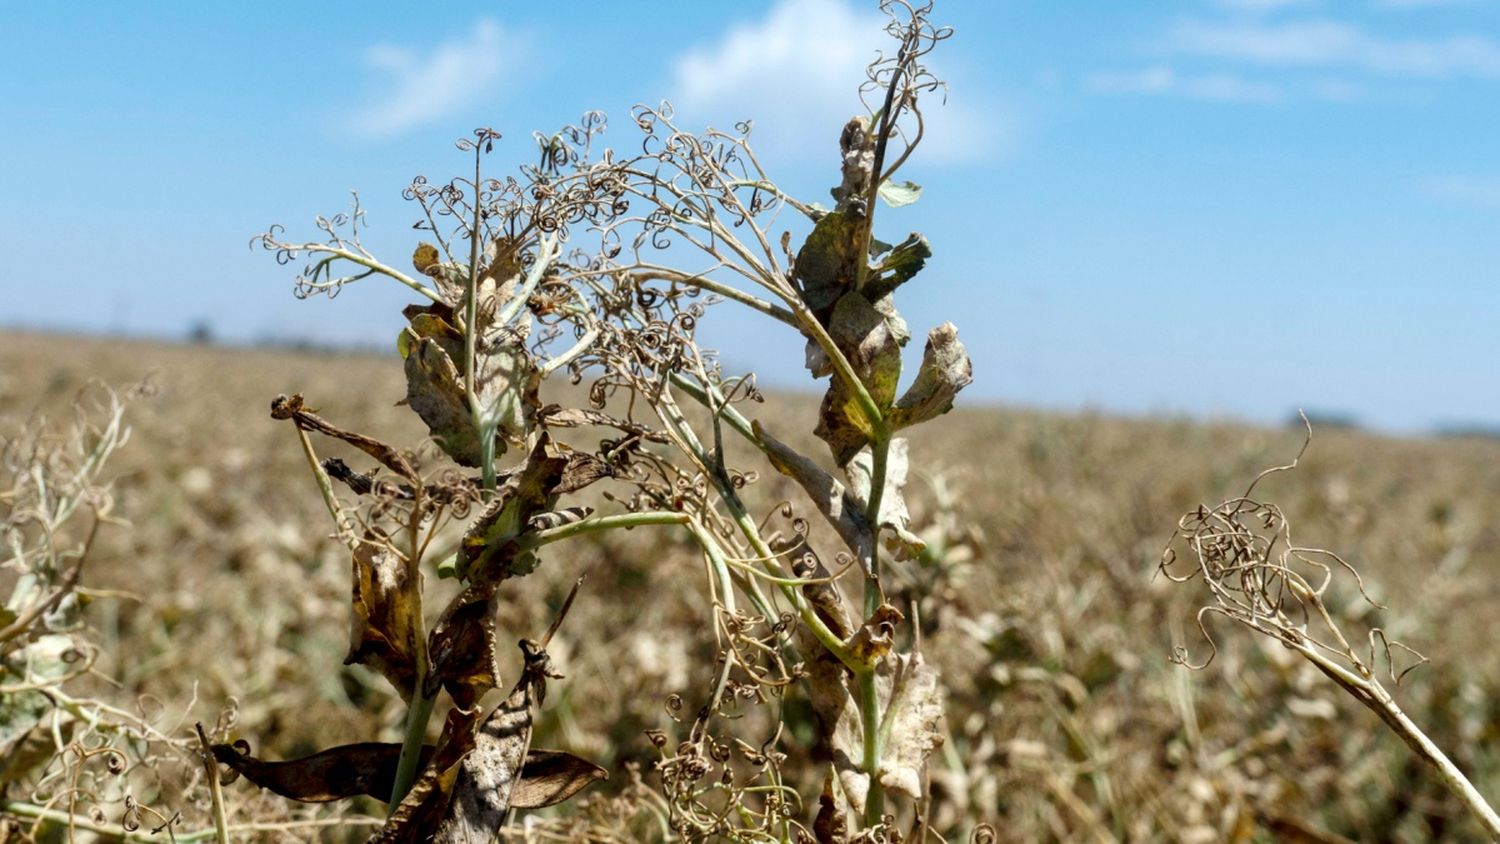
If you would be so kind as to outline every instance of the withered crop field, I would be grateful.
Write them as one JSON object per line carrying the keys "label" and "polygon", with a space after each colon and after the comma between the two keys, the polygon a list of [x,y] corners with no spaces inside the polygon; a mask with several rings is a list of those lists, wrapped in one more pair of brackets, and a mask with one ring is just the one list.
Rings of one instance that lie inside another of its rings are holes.
{"label": "withered crop field", "polygon": [[[928,824],[947,840],[962,841],[982,822],[1002,841],[1479,841],[1480,827],[1380,719],[1279,643],[1218,616],[1205,617],[1218,656],[1200,672],[1173,665],[1174,647],[1200,663],[1213,652],[1196,619],[1212,598],[1200,579],[1178,584],[1157,573],[1164,549],[1183,515],[1241,494],[1261,470],[1290,462],[1304,442],[1300,429],[1049,414],[960,404],[942,423],[913,434],[908,498],[929,554],[890,573],[887,595],[919,628],[921,654],[940,668],[948,691],[942,744],[928,765]],[[91,382],[130,394],[123,415],[132,435],[108,463],[118,524],[104,524],[80,577],[80,615],[92,633],[86,671],[27,716],[12,666],[0,684],[0,800],[20,815],[0,836],[36,833],[41,840],[168,840],[150,831],[170,821],[179,842],[213,825],[192,725],[199,721],[220,741],[248,740],[255,754],[278,760],[357,741],[401,741],[401,702],[372,670],[341,664],[349,646],[350,566],[291,427],[268,414],[276,395],[297,392],[324,417],[392,442],[419,442],[427,431],[396,402],[406,391],[393,357],[178,345],[17,333],[0,335],[0,436],[12,438],[35,412],[64,422]],[[1385,687],[1485,793],[1500,794],[1500,441],[1389,438],[1350,430],[1317,430],[1298,468],[1261,480],[1255,497],[1279,505],[1300,544],[1334,551],[1359,570],[1372,605],[1344,572],[1327,592],[1327,605],[1358,652],[1385,676],[1387,657],[1372,628],[1432,660]],[[683,738],[712,687],[716,668],[701,604],[709,574],[685,533],[649,526],[549,547],[536,574],[506,583],[497,618],[503,644],[544,630],[577,575],[589,575],[550,652],[557,670],[532,743],[591,758],[610,773],[570,804],[523,814],[510,840],[656,840],[666,829],[658,765]],[[241,780],[222,786],[228,819],[245,840],[364,840],[383,807],[373,800],[327,807],[294,805]],[[776,722],[810,734],[812,715],[802,697],[749,690],[737,736]],[[758,466],[747,488],[761,513],[795,494],[789,480]],[[768,419],[786,430],[811,430],[817,398],[779,397],[797,418]],[[502,687],[513,682],[521,658],[507,643],[501,654]],[[101,712],[151,740],[121,737],[94,723]],[[322,442],[325,453],[365,467],[367,456]],[[36,824],[50,813],[76,813],[84,825]],[[0,569],[0,597],[15,589],[15,573]],[[1397,674],[1417,658],[1393,649]]]}

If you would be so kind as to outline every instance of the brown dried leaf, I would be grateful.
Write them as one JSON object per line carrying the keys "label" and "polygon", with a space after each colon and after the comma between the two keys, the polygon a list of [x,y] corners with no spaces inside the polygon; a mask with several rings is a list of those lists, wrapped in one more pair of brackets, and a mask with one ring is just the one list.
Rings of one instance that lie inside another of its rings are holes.
{"label": "brown dried leaf", "polygon": [[510,797],[510,805],[514,808],[537,808],[549,806],[565,801],[594,782],[608,778],[608,772],[603,768],[578,756],[562,751],[533,749],[528,752],[520,779],[513,788]]}
{"label": "brown dried leaf", "polygon": [[764,448],[769,460],[778,471],[794,479],[801,486],[857,559],[866,564],[871,558],[873,547],[871,532],[858,503],[839,481],[808,458],[773,437],[756,420],[753,424],[753,432]]}
{"label": "brown dried leaf", "polygon": [[496,640],[496,622],[498,579],[485,577],[477,579],[450,602],[431,631],[429,642],[431,667],[425,683],[424,695],[431,697],[440,686],[446,688],[456,705],[462,708],[473,708],[484,694],[499,684],[499,673]]}
{"label": "brown dried leaf", "polygon": [[[274,762],[257,759],[235,745],[219,744],[210,748],[217,760],[256,785],[286,798],[306,802],[326,802],[366,795],[385,802],[390,797],[400,757],[401,744],[368,742],[336,747],[303,758]],[[511,805],[516,808],[540,808],[561,802],[596,780],[609,778],[605,770],[572,754],[555,750],[532,750],[527,753],[520,780],[513,789]],[[434,754],[434,745],[423,745],[417,769],[425,771]]]}
{"label": "brown dried leaf", "polygon": [[895,625],[904,619],[904,615],[890,603],[883,603],[875,611],[861,626],[849,643],[850,650],[856,658],[867,664],[873,664],[890,652],[894,642]]}
{"label": "brown dried leaf", "polygon": [[[262,761],[232,745],[223,744],[213,745],[211,749],[216,759],[258,786],[285,797],[304,802],[324,802],[364,795],[384,801],[390,798],[401,749],[399,744],[369,742],[336,747],[302,758],[277,762]],[[420,763],[424,767],[432,756],[433,746],[424,746]]]}
{"label": "brown dried leaf", "polygon": [[896,403],[891,415],[892,429],[899,429],[932,419],[949,411],[952,407],[957,393],[973,381],[972,363],[963,344],[957,339],[957,329],[952,323],[946,322],[929,332],[922,362],[916,379]]}
{"label": "brown dried leaf", "polygon": [[412,483],[417,483],[416,472],[404,454],[394,447],[373,438],[337,427],[318,416],[315,411],[306,408],[303,397],[298,393],[291,396],[279,395],[272,401],[271,414],[273,419],[284,420],[291,419],[299,429],[312,431],[341,440],[361,450]]}
{"label": "brown dried leaf", "polygon": [[847,820],[843,802],[835,792],[836,787],[835,783],[836,771],[831,766],[825,777],[824,784],[819,799],[819,809],[813,825],[813,833],[818,844],[845,844],[847,833]]}
{"label": "brown dried leaf", "polygon": [[352,614],[350,648],[344,664],[367,664],[387,678],[406,701],[410,700],[415,682],[418,647],[422,647],[419,612],[422,578],[420,571],[406,563],[390,546],[388,537],[377,528],[369,528],[352,555]]}
{"label": "brown dried leaf", "polygon": [[473,748],[475,712],[455,708],[449,711],[441,737],[432,758],[390,817],[385,826],[369,839],[368,844],[415,844],[431,840],[432,831],[448,811],[460,773],[460,765]]}

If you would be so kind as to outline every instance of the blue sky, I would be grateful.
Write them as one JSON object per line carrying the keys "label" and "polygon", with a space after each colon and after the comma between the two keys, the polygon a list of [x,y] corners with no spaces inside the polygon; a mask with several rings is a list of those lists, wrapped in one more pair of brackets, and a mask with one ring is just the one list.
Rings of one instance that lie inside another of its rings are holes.
{"label": "blue sky", "polygon": [[[900,303],[915,333],[952,318],[976,361],[971,400],[1134,413],[1184,413],[1279,422],[1294,407],[1346,413],[1383,430],[1416,431],[1438,423],[1500,423],[1500,3],[1493,0],[1207,0],[1118,3],[1047,0],[939,0],[935,18],[958,29],[932,61],[952,85],[948,104],[907,175],[927,188],[918,205],[883,213],[883,233],[926,232],[937,255]],[[486,124],[507,134],[494,166],[531,158],[530,131],[554,128],[595,107],[612,115],[611,142],[631,147],[630,104],[671,98],[685,126],[754,118],[756,145],[772,172],[801,197],[822,201],[835,175],[836,128],[857,109],[852,89],[880,37],[873,3],[841,0],[717,3],[659,1],[648,4],[429,3],[409,4],[6,3],[0,6],[0,251],[0,324],[176,336],[201,319],[229,340],[276,336],[381,343],[395,336],[404,291],[394,285],[351,286],[333,302],[293,300],[290,274],[246,243],[272,221],[311,236],[311,217],[340,211],[358,188],[373,227],[366,243],[396,263],[411,252],[413,211],[398,194],[416,173],[446,179],[465,166],[451,139]],[[706,327],[733,365],[757,368],[770,383],[803,384],[799,343],[724,305]]]}

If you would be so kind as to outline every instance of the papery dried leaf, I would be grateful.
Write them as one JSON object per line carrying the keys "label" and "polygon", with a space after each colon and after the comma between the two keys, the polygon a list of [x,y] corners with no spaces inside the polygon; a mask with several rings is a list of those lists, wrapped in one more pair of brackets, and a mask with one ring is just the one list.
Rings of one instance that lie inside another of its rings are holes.
{"label": "papery dried leaf", "polygon": [[608,772],[603,768],[585,759],[563,751],[533,749],[528,752],[520,779],[513,788],[510,797],[510,805],[514,808],[537,808],[549,806],[565,801],[594,782],[608,778]]}
{"label": "papery dried leaf", "polygon": [[[910,517],[904,494],[909,472],[908,441],[904,438],[894,438],[888,443],[884,488],[881,498],[879,521],[885,546],[901,561],[914,559],[926,548],[926,542],[909,530]],[[861,512],[867,512],[873,484],[873,454],[867,450],[857,455],[846,468],[850,494]]]}
{"label": "papery dried leaf", "polygon": [[450,602],[431,631],[428,643],[431,667],[426,679],[424,694],[431,698],[440,686],[446,688],[456,705],[462,708],[472,708],[485,693],[500,684],[496,638],[497,592],[500,579],[483,577],[475,580]]}
{"label": "papery dried leaf", "polygon": [[890,725],[882,750],[880,781],[886,788],[899,791],[914,799],[921,796],[921,772],[930,754],[944,739],[939,725],[943,715],[943,698],[938,669],[927,664],[919,653],[889,659],[891,692],[882,709],[883,717]]}
{"label": "papery dried leaf", "polygon": [[439,342],[421,336],[411,329],[403,329],[407,386],[406,402],[427,425],[436,443],[458,464],[471,467],[479,466],[481,461],[480,437],[473,420],[460,371]]}
{"label": "papery dried leaf", "polygon": [[453,708],[448,714],[441,737],[430,761],[382,828],[366,844],[416,844],[432,840],[432,833],[449,809],[460,773],[460,764],[472,752],[476,712]]}
{"label": "papery dried leaf", "polygon": [[862,813],[869,786],[869,777],[861,771],[862,750],[858,703],[850,692],[848,684],[849,673],[842,663],[828,655],[813,642],[807,643],[817,655],[806,663],[809,700],[819,723],[820,755],[827,758],[839,781],[840,790],[848,803],[856,813]]}
{"label": "papery dried leaf", "polygon": [[[213,745],[211,749],[217,761],[237,772],[256,785],[288,798],[304,802],[325,802],[365,795],[384,801],[390,799],[401,750],[401,744],[368,742],[336,747],[306,757],[276,762],[262,761],[232,745],[224,744]],[[424,768],[432,757],[433,746],[423,746],[419,765]]]}
{"label": "papery dried leaf", "polygon": [[873,551],[872,534],[857,501],[848,492],[842,483],[818,466],[815,462],[774,438],[758,421],[753,421],[753,432],[764,447],[769,460],[778,471],[792,478],[801,486],[857,559],[867,564]]}
{"label": "papery dried leaf", "polygon": [[957,339],[957,328],[951,323],[946,322],[929,332],[922,362],[916,379],[896,403],[891,415],[893,429],[903,428],[926,421],[948,412],[952,407],[957,393],[973,381],[972,363],[963,344]]}
{"label": "papery dried leaf", "polygon": [[525,350],[525,336],[506,327],[497,331],[498,337],[485,342],[476,387],[481,423],[497,431],[503,441],[518,445],[523,444],[535,421],[536,412],[540,407],[539,391],[541,375],[530,353]]}
{"label": "papery dried leaf", "polygon": [[923,190],[921,186],[911,181],[897,182],[887,179],[881,183],[877,190],[878,197],[894,208],[903,207],[915,203],[920,197]]}
{"label": "papery dried leaf", "polygon": [[419,612],[422,578],[420,571],[406,563],[390,546],[388,537],[377,528],[369,528],[352,555],[352,613],[350,647],[343,664],[367,664],[387,678],[405,700],[410,700],[415,682],[418,649],[422,646]]}

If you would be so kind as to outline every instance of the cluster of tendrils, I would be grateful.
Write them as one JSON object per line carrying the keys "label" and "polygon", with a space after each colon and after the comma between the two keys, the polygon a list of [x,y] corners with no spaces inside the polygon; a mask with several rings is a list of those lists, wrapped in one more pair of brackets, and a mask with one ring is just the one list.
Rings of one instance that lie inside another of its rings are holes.
{"label": "cluster of tendrils", "polygon": [[[932,2],[918,4],[905,0],[882,0],[881,8],[891,19],[884,29],[899,44],[895,54],[882,53],[867,69],[866,81],[860,86],[860,97],[868,112],[878,116],[879,144],[876,154],[876,164],[881,176],[873,182],[877,185],[889,178],[910,156],[925,134],[925,120],[919,104],[922,96],[946,91],[946,84],[923,63],[923,59],[939,44],[953,34],[953,28],[933,24],[930,19]],[[890,136],[899,139],[900,147],[893,156],[885,149]]]}
{"label": "cluster of tendrils", "polygon": [[[1386,609],[1369,594],[1357,569],[1334,551],[1295,544],[1289,520],[1278,506],[1252,497],[1255,486],[1267,476],[1295,468],[1310,441],[1311,431],[1292,463],[1263,471],[1243,494],[1212,507],[1201,505],[1183,516],[1159,563],[1160,574],[1179,584],[1201,579],[1213,601],[1200,609],[1196,620],[1211,653],[1200,663],[1192,662],[1185,647],[1174,648],[1173,661],[1197,670],[1208,666],[1218,651],[1205,622],[1211,614],[1231,619],[1303,653],[1320,665],[1329,659],[1367,679],[1379,657],[1386,662],[1392,682],[1398,683],[1404,675],[1428,659],[1401,643],[1390,639],[1379,626],[1368,630],[1368,660],[1361,658],[1343,632],[1329,604],[1336,573],[1343,572],[1351,578],[1361,599],[1371,608]],[[1402,650],[1417,662],[1398,672],[1392,650]],[[1176,546],[1184,544],[1192,557],[1187,563],[1179,559]]]}
{"label": "cluster of tendrils", "polygon": [[726,840],[735,841],[785,840],[789,833],[800,838],[808,832],[801,824],[802,804],[796,789],[784,784],[781,769],[787,758],[775,750],[780,730],[759,748],[734,737],[726,739],[705,733],[671,747],[666,733],[656,729],[646,733],[660,755],[656,769],[661,778],[669,812],[668,821],[673,831],[688,841]]}

